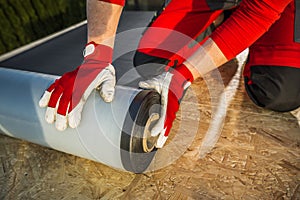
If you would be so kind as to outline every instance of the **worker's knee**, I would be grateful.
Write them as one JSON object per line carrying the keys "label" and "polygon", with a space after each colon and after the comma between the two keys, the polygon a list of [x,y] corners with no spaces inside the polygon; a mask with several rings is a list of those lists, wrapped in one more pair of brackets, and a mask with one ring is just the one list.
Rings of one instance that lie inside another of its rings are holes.
{"label": "worker's knee", "polygon": [[282,112],[290,111],[300,106],[300,69],[296,68],[289,67],[259,66],[253,66],[249,69],[251,70],[251,74],[250,78],[245,78],[245,84],[246,90],[249,96],[253,101],[256,105],[272,110]]}
{"label": "worker's knee", "polygon": [[139,51],[136,51],[134,57],[133,62],[134,60],[134,65],[138,73],[144,78],[150,78],[158,75],[164,72],[165,70],[165,66],[167,65],[168,61],[167,59],[157,57],[148,55]]}

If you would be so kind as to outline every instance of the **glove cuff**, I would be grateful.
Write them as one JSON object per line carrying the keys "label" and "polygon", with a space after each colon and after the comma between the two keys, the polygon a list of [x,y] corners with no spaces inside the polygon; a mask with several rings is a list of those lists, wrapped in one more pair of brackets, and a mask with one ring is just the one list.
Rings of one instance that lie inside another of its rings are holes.
{"label": "glove cuff", "polygon": [[194,80],[193,76],[189,69],[183,64],[182,64],[175,68],[170,68],[169,74],[170,72],[172,75],[172,79],[169,88],[170,92],[172,92],[175,96],[179,103],[183,97],[185,92]]}
{"label": "glove cuff", "polygon": [[194,80],[194,78],[190,70],[183,64],[179,65],[179,66],[174,68],[170,68],[170,71],[173,75],[173,79],[177,81],[175,82],[182,83],[187,82],[191,82],[191,84]]}
{"label": "glove cuff", "polygon": [[85,61],[90,60],[96,60],[104,62],[111,63],[112,61],[113,53],[113,49],[110,47],[105,45],[94,43],[96,42],[90,41],[86,46],[83,52],[84,59]]}

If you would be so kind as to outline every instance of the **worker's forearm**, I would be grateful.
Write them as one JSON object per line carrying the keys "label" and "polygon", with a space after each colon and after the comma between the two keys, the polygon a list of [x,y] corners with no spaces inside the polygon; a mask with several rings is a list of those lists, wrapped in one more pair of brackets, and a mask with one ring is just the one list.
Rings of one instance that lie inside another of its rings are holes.
{"label": "worker's forearm", "polygon": [[97,0],[87,0],[87,9],[88,31],[88,42],[93,41],[99,44],[104,44],[113,47],[116,31],[119,21],[123,6],[116,4],[109,3]]}
{"label": "worker's forearm", "polygon": [[209,38],[194,54],[187,59],[184,63],[191,72],[193,75],[194,79],[204,76],[207,73],[217,68],[228,61],[227,59],[219,48],[213,40]]}
{"label": "worker's forearm", "polygon": [[189,58],[187,63],[185,63],[190,69],[195,77],[196,78],[222,65],[228,60],[233,58],[244,49],[250,46],[262,35],[267,31],[270,27],[280,16],[288,4],[292,2],[292,0],[267,0],[263,1],[257,0],[243,0],[238,7],[229,18],[212,33],[210,37],[212,38],[204,43],[204,45],[200,47],[194,55]]}

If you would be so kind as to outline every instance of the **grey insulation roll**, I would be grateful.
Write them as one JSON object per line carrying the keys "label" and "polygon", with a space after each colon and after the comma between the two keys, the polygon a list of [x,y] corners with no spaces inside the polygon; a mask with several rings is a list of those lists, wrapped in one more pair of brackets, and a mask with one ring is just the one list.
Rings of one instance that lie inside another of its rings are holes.
{"label": "grey insulation roll", "polygon": [[66,131],[61,132],[55,129],[54,124],[48,124],[44,119],[46,109],[38,107],[38,102],[45,89],[57,78],[56,76],[24,71],[0,68],[0,131],[6,135],[24,140],[64,152],[99,162],[118,169],[130,171],[137,173],[145,171],[150,164],[156,151],[154,147],[155,139],[149,136],[149,129],[157,121],[160,107],[160,96],[156,92],[149,90],[143,90],[122,86],[117,86],[115,97],[112,103],[106,103],[101,99],[96,91],[91,94],[83,110],[81,123],[77,129],[68,128]]}

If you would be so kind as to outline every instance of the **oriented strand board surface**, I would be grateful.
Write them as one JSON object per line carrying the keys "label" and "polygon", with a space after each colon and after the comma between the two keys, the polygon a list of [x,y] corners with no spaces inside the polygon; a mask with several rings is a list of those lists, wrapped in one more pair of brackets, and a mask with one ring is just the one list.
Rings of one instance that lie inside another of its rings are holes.
{"label": "oriented strand board surface", "polygon": [[[190,90],[182,103],[186,109],[179,113],[172,134],[181,126],[188,135],[190,127],[197,127],[197,134],[191,145],[179,158],[170,165],[157,171],[137,175],[112,169],[104,165],[19,140],[0,135],[0,199],[137,199],[296,199],[300,199],[300,129],[295,118],[289,113],[277,113],[259,108],[252,104],[245,93],[242,79],[240,82],[236,93],[229,107],[220,138],[214,148],[204,158],[199,159],[198,151],[212,118],[212,111],[216,105],[211,102],[214,97],[208,93],[207,82],[214,83],[215,77],[211,75],[205,80],[197,80],[191,89],[196,95],[196,101]],[[234,61],[220,69],[225,83],[229,81],[236,69]],[[195,112],[199,113],[200,117],[194,117]]]}

